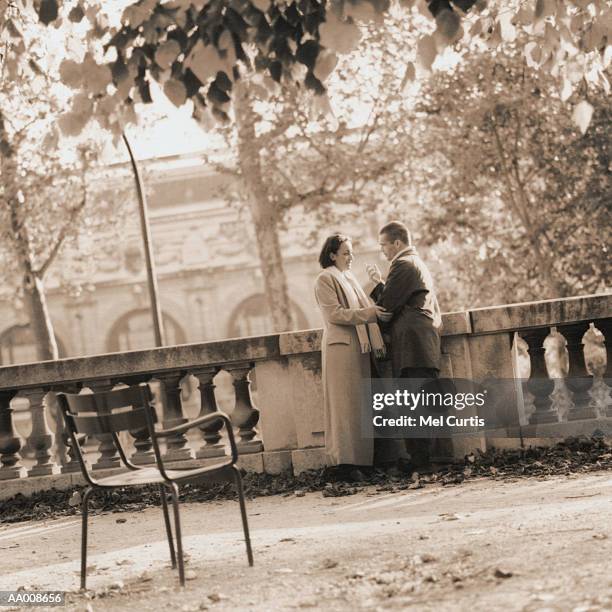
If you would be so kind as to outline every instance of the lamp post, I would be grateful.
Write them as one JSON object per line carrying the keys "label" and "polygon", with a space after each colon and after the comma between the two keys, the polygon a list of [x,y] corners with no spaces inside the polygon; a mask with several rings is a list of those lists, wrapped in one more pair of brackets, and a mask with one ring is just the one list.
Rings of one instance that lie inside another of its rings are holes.
{"label": "lamp post", "polygon": [[151,248],[151,237],[147,211],[146,196],[143,187],[138,165],[134,156],[129,142],[124,132],[122,136],[130,157],[132,167],[136,185],[139,206],[141,230],[142,234],[145,256],[147,275],[147,281],[149,293],[156,347],[164,346],[165,342],[161,309],[159,303],[157,282]]}

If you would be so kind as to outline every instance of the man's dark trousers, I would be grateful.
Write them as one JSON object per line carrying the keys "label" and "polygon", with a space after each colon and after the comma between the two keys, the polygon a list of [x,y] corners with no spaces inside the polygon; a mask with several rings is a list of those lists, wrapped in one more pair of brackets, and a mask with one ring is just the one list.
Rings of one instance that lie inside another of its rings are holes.
{"label": "man's dark trousers", "polygon": [[[414,468],[421,468],[430,464],[431,458],[431,440],[426,438],[405,438],[406,450],[411,455],[411,463]],[[400,378],[413,379],[437,379],[439,376],[439,370],[434,368],[408,367],[401,370]]]}

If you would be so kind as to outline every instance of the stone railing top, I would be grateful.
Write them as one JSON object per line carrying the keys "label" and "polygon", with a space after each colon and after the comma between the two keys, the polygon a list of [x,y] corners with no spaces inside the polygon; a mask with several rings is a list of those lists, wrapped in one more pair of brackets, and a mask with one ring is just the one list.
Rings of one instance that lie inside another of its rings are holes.
{"label": "stone railing top", "polygon": [[612,293],[592,295],[506,305],[470,310],[470,315],[472,332],[476,334],[539,327],[560,325],[573,322],[592,321],[612,317]]}
{"label": "stone railing top", "polygon": [[10,366],[0,368],[0,389],[12,389],[30,386],[51,386],[59,381],[66,383],[88,380],[127,377],[178,370],[195,371],[204,366],[261,360],[279,356],[278,333],[264,336],[250,337],[211,342],[189,344],[76,358],[71,358]]}
{"label": "stone railing top", "polygon": [[[0,367],[0,389],[23,389],[35,387],[51,388],[57,385],[99,379],[111,379],[116,380],[173,371],[195,372],[203,367],[258,361],[320,350],[322,330],[313,329],[269,335],[181,345],[151,349]],[[477,309],[464,312],[447,313],[443,315],[443,336],[502,332],[582,321],[593,321],[610,317],[612,312],[612,293],[606,294]]]}

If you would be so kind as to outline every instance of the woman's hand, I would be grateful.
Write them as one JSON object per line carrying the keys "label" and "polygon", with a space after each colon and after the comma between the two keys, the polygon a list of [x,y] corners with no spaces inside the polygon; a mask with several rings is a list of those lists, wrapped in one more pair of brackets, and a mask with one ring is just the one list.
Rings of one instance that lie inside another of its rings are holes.
{"label": "woman's hand", "polygon": [[380,270],[376,264],[366,264],[366,270],[371,281],[377,284],[382,282],[382,276]]}
{"label": "woman's hand", "polygon": [[387,322],[392,318],[393,314],[392,312],[386,311],[383,307],[376,305],[375,304],[376,314],[377,318],[381,321],[383,322]]}

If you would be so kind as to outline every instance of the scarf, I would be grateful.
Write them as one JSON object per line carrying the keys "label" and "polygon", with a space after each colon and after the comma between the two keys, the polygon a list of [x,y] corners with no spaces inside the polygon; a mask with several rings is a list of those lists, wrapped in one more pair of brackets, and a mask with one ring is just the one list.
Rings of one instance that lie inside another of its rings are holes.
{"label": "scarf", "polygon": [[[334,278],[337,280],[346,298],[349,308],[353,309],[366,308],[374,305],[373,301],[367,296],[356,279],[350,271],[341,272],[336,266],[330,266],[329,269]],[[356,329],[362,354],[374,350],[377,357],[385,356],[385,345],[379,327],[377,323],[357,324]]]}

